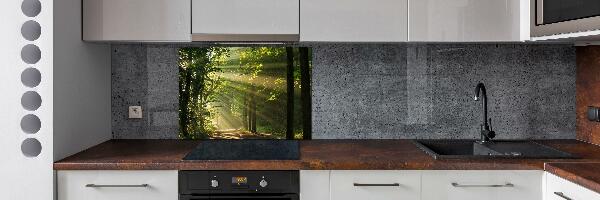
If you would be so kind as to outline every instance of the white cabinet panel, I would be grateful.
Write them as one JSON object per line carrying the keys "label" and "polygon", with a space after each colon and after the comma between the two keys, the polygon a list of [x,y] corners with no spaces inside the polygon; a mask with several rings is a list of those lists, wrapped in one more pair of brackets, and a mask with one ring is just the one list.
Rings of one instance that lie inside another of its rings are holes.
{"label": "white cabinet panel", "polygon": [[[178,171],[97,171],[57,171],[57,186],[58,200],[83,200],[87,199],[100,200],[178,200]],[[121,186],[141,185],[141,184],[148,184],[147,187],[118,187]],[[108,187],[86,187],[87,184],[103,185]]]}
{"label": "white cabinet panel", "polygon": [[[543,171],[514,171],[424,171],[422,181],[423,185],[422,190],[422,200],[504,200],[508,199],[515,200],[542,200],[542,187]],[[512,184],[512,186],[504,187],[508,184]]]}
{"label": "white cabinet panel", "polygon": [[190,0],[83,0],[83,39],[87,41],[189,41],[191,29],[191,15]]}
{"label": "white cabinet panel", "polygon": [[[420,200],[421,182],[421,172],[417,171],[385,171],[381,170],[375,171],[364,170],[356,171],[347,171],[333,170],[331,174],[330,188],[331,192],[331,200],[396,200],[400,199],[407,200]],[[354,184],[384,184],[388,186],[370,186],[364,185],[362,186]],[[393,184],[398,184],[394,186]]]}
{"label": "white cabinet panel", "polygon": [[243,35],[271,35],[295,35],[296,39],[299,32],[299,0],[192,0],[192,33],[196,36],[209,35]]}
{"label": "white cabinet panel", "polygon": [[528,0],[410,0],[409,5],[409,41],[429,41],[452,42],[502,41],[518,41],[529,40],[530,23],[529,12],[530,5]]}
{"label": "white cabinet panel", "polygon": [[300,173],[300,200],[329,200],[330,194],[330,190],[329,186],[330,180],[330,170],[301,170]]}
{"label": "white cabinet panel", "polygon": [[546,189],[544,195],[544,200],[564,200],[568,198],[575,200],[600,200],[600,194],[590,190],[571,182],[549,173],[546,173]]}
{"label": "white cabinet panel", "polygon": [[301,0],[300,5],[300,41],[355,42],[400,42],[407,41],[408,0]]}

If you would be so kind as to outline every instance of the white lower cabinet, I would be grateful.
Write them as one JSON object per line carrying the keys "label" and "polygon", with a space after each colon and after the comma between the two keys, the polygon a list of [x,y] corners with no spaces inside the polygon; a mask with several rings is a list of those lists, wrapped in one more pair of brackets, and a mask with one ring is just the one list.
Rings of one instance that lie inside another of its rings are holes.
{"label": "white lower cabinet", "polygon": [[57,171],[57,190],[58,200],[178,200],[178,175],[177,171],[153,171],[149,170],[139,171],[86,170],[85,170],[79,170],[75,171]]}
{"label": "white lower cabinet", "polygon": [[456,171],[423,171],[422,184],[423,197],[422,200],[519,200],[542,200],[542,190],[543,171],[519,171],[515,170],[497,171],[480,170]]}
{"label": "white lower cabinet", "polygon": [[371,171],[367,170],[353,171],[341,171],[335,170],[331,172],[330,180],[331,200],[412,200],[420,200],[421,182],[421,172],[417,171]]}
{"label": "white lower cabinet", "polygon": [[585,188],[581,186],[549,173],[546,173],[546,189],[544,193],[544,200],[600,200],[600,194]]}
{"label": "white lower cabinet", "polygon": [[300,173],[300,199],[305,200],[329,200],[330,196],[330,190],[329,186],[330,182],[330,170],[301,170]]}

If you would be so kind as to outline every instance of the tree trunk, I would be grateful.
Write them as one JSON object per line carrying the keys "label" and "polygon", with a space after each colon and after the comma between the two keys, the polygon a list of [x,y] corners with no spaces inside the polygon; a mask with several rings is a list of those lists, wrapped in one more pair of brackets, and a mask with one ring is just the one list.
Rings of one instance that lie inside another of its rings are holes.
{"label": "tree trunk", "polygon": [[179,103],[180,112],[179,117],[180,117],[179,122],[180,127],[181,135],[183,138],[187,138],[191,135],[188,131],[189,121],[189,110],[188,106],[190,98],[191,80],[192,79],[191,74],[188,70],[182,69],[179,70],[184,70],[184,81],[182,85],[181,83],[179,87],[180,92]]}
{"label": "tree trunk", "polygon": [[255,133],[257,133],[256,126],[256,99],[255,94],[256,90],[255,86],[251,86],[250,95],[250,132]]}
{"label": "tree trunk", "polygon": [[293,75],[294,69],[294,57],[293,48],[291,47],[286,47],[287,61],[287,74],[286,78],[287,88],[287,107],[286,130],[286,138],[289,139],[293,139],[294,137],[293,122],[294,124],[294,79]]}
{"label": "tree trunk", "polygon": [[311,115],[312,111],[311,104],[311,81],[309,61],[310,58],[308,48],[302,46],[300,49],[300,56],[299,54],[300,59],[301,85],[301,96],[303,132],[303,139],[312,139],[312,119]]}

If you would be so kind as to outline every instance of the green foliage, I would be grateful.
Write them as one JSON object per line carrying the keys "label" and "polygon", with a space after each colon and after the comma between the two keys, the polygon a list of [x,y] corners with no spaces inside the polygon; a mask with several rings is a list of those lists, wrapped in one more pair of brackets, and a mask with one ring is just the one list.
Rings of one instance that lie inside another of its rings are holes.
{"label": "green foliage", "polygon": [[[294,112],[290,115],[298,115],[293,118],[293,128],[294,138],[302,138],[302,121],[300,105],[300,85],[301,76],[298,58],[298,48],[294,48],[294,67],[292,80],[287,80],[287,53],[285,47],[211,47],[207,48],[189,47],[179,49],[179,114],[180,130],[179,137],[183,139],[236,138],[265,138],[282,139],[286,138],[287,120],[288,114],[286,108],[289,101],[286,87],[288,82],[294,82]],[[238,137],[236,134],[244,135]]]}
{"label": "green foliage", "polygon": [[221,81],[217,75],[220,70],[218,66],[223,64],[229,53],[228,48],[215,47],[207,48],[196,48],[190,47],[179,49],[179,59],[178,63],[179,67],[179,116],[180,130],[179,137],[185,139],[200,139],[207,138],[215,128],[211,121],[214,116],[214,109],[209,106],[209,103],[215,101],[218,90],[222,88],[220,84]]}
{"label": "green foliage", "polygon": [[[279,77],[272,80],[252,81],[259,77],[259,74],[264,71],[265,64],[270,63],[280,63],[285,62],[285,57],[286,55],[285,48],[265,47],[252,47],[250,48],[243,48],[239,49],[239,63],[241,67],[242,74],[248,76],[248,82],[254,83],[254,86],[258,86],[257,92],[261,93],[270,88],[285,85],[285,80],[283,77]],[[269,101],[274,101],[278,99],[286,91],[278,90],[270,90],[269,95],[267,99]]]}

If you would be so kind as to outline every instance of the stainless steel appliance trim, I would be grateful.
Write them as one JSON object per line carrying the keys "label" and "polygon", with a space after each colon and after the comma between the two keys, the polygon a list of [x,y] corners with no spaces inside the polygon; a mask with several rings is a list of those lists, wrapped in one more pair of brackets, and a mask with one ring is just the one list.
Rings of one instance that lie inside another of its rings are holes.
{"label": "stainless steel appliance trim", "polygon": [[179,200],[198,200],[219,199],[250,199],[248,200],[255,199],[279,199],[294,200],[298,200],[299,198],[297,194],[286,194],[282,195],[180,195],[180,196]]}
{"label": "stainless steel appliance trim", "polygon": [[563,194],[565,193],[559,192],[554,192],[554,194],[566,200],[574,200],[572,198],[568,197],[565,195]]}
{"label": "stainless steel appliance trim", "polygon": [[536,21],[535,25],[539,25],[543,24],[543,4],[544,0],[535,0],[536,4],[536,9],[534,13],[535,16],[536,14]]}
{"label": "stainless steel appliance trim", "polygon": [[[531,24],[532,22],[530,33],[531,37],[539,37],[548,36],[581,32],[591,31],[596,30],[600,30],[600,16],[578,19],[567,21],[548,24],[544,24],[538,23],[538,18],[542,17],[544,13],[541,11],[538,12],[538,5],[539,9],[543,10],[543,5],[543,0],[536,0],[531,2]],[[543,18],[540,21],[543,22]],[[542,2],[540,5],[539,2]]]}
{"label": "stainless steel appliance trim", "polygon": [[387,187],[400,186],[400,184],[399,183],[383,184],[366,184],[358,183],[354,183],[352,184],[356,187]]}
{"label": "stainless steel appliance trim", "polygon": [[149,184],[145,184],[131,185],[110,185],[92,184],[86,184],[85,187],[101,188],[106,187],[118,188],[127,187],[149,187]]}
{"label": "stainless steel appliance trim", "polygon": [[514,184],[510,183],[503,184],[499,184],[481,185],[465,185],[453,182],[453,183],[450,184],[454,187],[514,187]]}
{"label": "stainless steel appliance trim", "polygon": [[219,42],[299,42],[299,34],[215,34],[193,33],[192,36],[192,41],[198,41]]}

